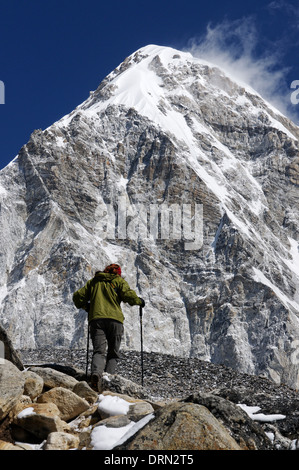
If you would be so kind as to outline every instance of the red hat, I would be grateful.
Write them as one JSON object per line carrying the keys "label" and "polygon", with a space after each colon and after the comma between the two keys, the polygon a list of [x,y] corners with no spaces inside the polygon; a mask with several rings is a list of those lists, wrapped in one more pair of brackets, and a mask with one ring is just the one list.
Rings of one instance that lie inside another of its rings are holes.
{"label": "red hat", "polygon": [[121,267],[117,264],[112,264],[108,266],[107,266],[104,271],[106,273],[119,274],[117,275],[121,276]]}

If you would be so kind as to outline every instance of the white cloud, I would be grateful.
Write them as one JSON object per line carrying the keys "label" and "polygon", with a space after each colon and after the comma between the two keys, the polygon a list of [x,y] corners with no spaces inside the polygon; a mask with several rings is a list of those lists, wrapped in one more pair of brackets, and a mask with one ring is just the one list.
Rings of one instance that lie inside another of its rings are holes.
{"label": "white cloud", "polygon": [[260,37],[253,19],[251,18],[239,19],[241,20],[230,21],[226,20],[214,26],[209,24],[204,35],[199,38],[194,38],[190,40],[188,50],[193,56],[201,58],[211,63],[220,67],[227,72],[233,77],[249,85],[261,95],[265,99],[287,116],[297,122],[299,117],[295,115],[290,99],[290,85],[287,81],[288,67],[282,65],[283,57],[282,53],[283,47],[277,43],[272,45],[266,45],[266,40]]}

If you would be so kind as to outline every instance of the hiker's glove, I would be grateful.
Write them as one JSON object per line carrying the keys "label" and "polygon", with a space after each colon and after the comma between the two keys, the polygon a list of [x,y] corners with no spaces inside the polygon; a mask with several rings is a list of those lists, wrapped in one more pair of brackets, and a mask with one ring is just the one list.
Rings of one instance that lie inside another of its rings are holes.
{"label": "hiker's glove", "polygon": [[145,305],[145,301],[141,298],[139,298],[142,303],[141,304],[142,309]]}
{"label": "hiker's glove", "polygon": [[88,313],[89,313],[90,307],[90,303],[88,303],[88,304],[84,306],[84,310]]}

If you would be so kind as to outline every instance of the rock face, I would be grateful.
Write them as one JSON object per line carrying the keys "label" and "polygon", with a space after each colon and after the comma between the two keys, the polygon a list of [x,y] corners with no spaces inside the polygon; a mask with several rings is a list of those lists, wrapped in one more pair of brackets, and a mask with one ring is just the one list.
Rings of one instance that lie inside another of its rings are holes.
{"label": "rock face", "polygon": [[[144,320],[144,350],[195,357],[215,363],[221,363],[243,372],[267,376],[276,382],[298,387],[299,287],[298,269],[299,263],[298,247],[299,217],[298,193],[299,129],[248,87],[235,81],[213,66],[182,52],[158,46],[148,46],[131,55],[101,83],[85,102],[68,115],[44,131],[35,131],[15,160],[0,173],[0,223],[2,238],[2,250],[0,260],[0,320],[17,348],[64,347],[83,347],[86,343],[86,317],[83,311],[76,312],[72,302],[72,293],[109,262],[119,262],[128,282],[146,301]],[[124,306],[125,326],[124,349],[139,350],[138,311]]]}

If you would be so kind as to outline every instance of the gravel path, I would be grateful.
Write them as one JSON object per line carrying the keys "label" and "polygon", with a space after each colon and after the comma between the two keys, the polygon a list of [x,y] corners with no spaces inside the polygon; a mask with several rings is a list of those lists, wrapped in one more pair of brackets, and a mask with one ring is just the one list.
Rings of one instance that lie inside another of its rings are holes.
{"label": "gravel path", "polygon": [[[176,398],[183,398],[199,390],[206,392],[216,392],[221,389],[226,389],[228,395],[231,390],[247,390],[248,402],[250,402],[250,395],[265,394],[281,400],[286,395],[296,399],[298,395],[296,391],[283,386],[277,386],[271,381],[262,377],[239,373],[225,366],[203,361],[196,358],[184,358],[155,353],[143,353],[143,369],[144,387],[153,397]],[[46,349],[44,350],[29,350],[20,352],[23,364],[55,364],[61,366],[70,366],[85,372],[86,366],[86,350],[68,350],[58,349],[54,350]],[[141,358],[139,352],[129,351],[124,351],[118,365],[117,373],[137,384],[141,384]],[[91,359],[92,351],[89,352],[89,364]]]}

